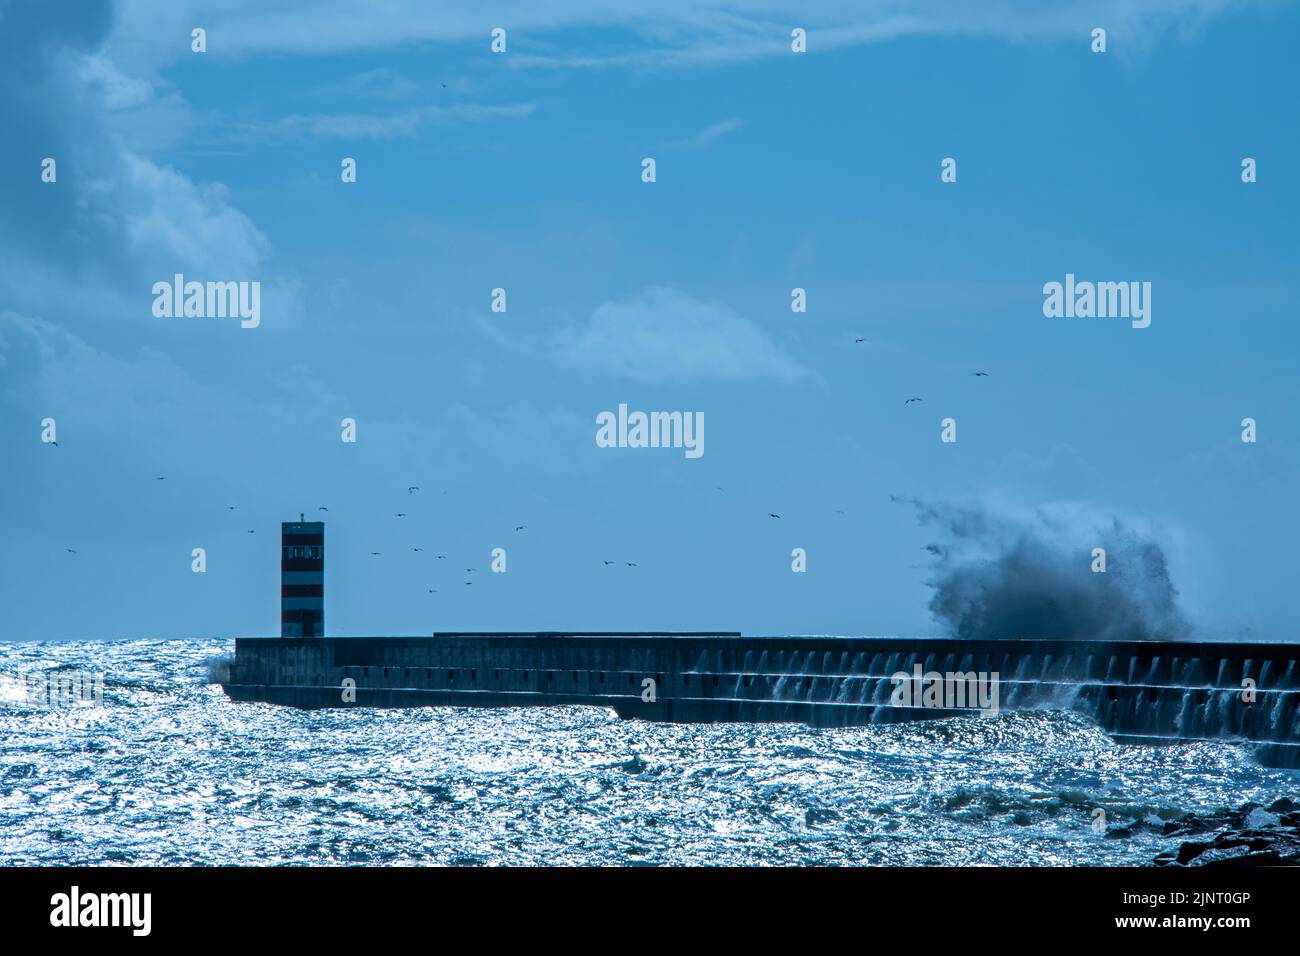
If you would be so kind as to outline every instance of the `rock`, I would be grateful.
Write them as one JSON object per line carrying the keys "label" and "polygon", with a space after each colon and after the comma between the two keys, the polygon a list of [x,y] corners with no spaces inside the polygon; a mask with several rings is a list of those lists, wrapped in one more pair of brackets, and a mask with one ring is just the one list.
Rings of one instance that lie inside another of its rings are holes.
{"label": "rock", "polygon": [[1160,866],[1231,867],[1265,865],[1300,865],[1300,813],[1290,812],[1291,801],[1278,800],[1267,810],[1251,802],[1237,810],[1200,816],[1192,814],[1165,827],[1165,835],[1203,836],[1218,830],[1212,837],[1183,842],[1176,851],[1164,851],[1153,861]]}
{"label": "rock", "polygon": [[1260,829],[1277,826],[1282,822],[1280,816],[1259,808],[1254,808],[1245,816],[1244,825],[1250,829]]}

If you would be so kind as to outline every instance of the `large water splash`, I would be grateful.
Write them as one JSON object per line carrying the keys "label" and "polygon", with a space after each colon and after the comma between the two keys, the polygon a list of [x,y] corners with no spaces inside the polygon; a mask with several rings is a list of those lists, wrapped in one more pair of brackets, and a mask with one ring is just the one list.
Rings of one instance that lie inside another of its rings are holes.
{"label": "large water splash", "polygon": [[[921,524],[937,531],[937,539],[925,547],[933,555],[931,612],[955,637],[1006,638],[1149,640],[1188,638],[1193,628],[1180,609],[1165,550],[1154,529],[1142,528],[1112,515],[1100,515],[1077,508],[1040,508],[1023,517],[996,513],[982,506],[935,504],[899,497],[894,500],[915,506]],[[1105,549],[1106,571],[1095,573],[1093,548]]]}

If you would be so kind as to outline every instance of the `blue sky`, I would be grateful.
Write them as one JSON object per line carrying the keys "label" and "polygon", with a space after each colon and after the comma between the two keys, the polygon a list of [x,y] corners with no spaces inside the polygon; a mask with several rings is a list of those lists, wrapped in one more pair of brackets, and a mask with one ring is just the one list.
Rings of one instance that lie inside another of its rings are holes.
{"label": "blue sky", "polygon": [[[1065,538],[1087,558],[1115,517],[1162,542],[1186,613],[1201,636],[1293,639],[1298,453],[1295,57],[1297,4],[1156,0],[1123,3],[939,2],[802,5],[670,3],[632,18],[617,4],[332,4],[82,4],[81,16],[0,1],[0,491],[0,597],[8,638],[270,635],[278,630],[278,522],[327,506],[327,630],[347,634],[512,628],[726,628],[757,632],[934,633],[925,546],[935,535],[897,495],[1010,515],[1069,514]],[[618,406],[705,412],[706,454],[596,447],[594,416]],[[153,316],[151,285],[173,276],[262,282],[262,324]],[[1152,282],[1153,323],[1043,317],[1042,285],[1065,277]],[[507,548],[508,573],[488,573],[491,548]],[[44,417],[58,420],[59,447],[39,441]],[[790,53],[790,29],[808,29],[808,53]],[[957,444],[940,442],[940,418],[958,420]],[[1108,28],[1106,54],[1089,51],[1092,27]],[[341,158],[357,159],[358,182],[340,183]],[[358,442],[340,442],[341,418],[358,420]],[[789,311],[794,286],[808,290],[807,314]],[[508,313],[489,311],[492,288],[507,289]],[[958,160],[958,182],[940,183],[942,158]],[[1240,161],[1257,159],[1259,182],[1241,183]],[[808,573],[790,572],[793,547],[807,549]],[[494,26],[507,29],[507,53],[488,50]],[[208,53],[190,52],[194,26],[207,29]],[[1258,420],[1258,443],[1239,440],[1245,416]],[[58,182],[40,182],[45,156],[58,159]],[[191,573],[193,547],[207,549],[208,572]],[[644,156],[657,159],[657,183],[640,181]]]}

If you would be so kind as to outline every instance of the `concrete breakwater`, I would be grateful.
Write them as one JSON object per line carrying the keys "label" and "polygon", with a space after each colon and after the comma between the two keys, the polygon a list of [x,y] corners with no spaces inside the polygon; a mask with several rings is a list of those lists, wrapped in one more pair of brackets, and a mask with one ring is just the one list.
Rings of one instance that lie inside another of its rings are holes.
{"label": "concrete breakwater", "polygon": [[[1238,740],[1251,744],[1263,763],[1300,768],[1300,645],[1259,643],[995,641],[824,636],[743,636],[732,633],[439,633],[419,637],[240,638],[224,691],[234,700],[267,702],[303,708],[455,706],[492,707],[578,705],[611,707],[622,717],[671,722],[800,722],[829,728],[981,713],[975,678],[993,680],[996,710],[1067,709],[1088,715],[1118,740],[1153,744],[1192,740]],[[921,694],[921,679],[946,678],[947,693]],[[956,687],[971,686],[970,696],[951,694],[954,674]],[[903,684],[914,684],[915,693],[899,692]]]}

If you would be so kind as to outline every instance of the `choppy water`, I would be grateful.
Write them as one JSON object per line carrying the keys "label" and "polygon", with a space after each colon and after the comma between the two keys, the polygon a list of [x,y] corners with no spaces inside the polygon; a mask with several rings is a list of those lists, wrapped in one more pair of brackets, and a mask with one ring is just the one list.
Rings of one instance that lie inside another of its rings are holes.
{"label": "choppy water", "polygon": [[[233,642],[0,643],[0,864],[1145,864],[1177,841],[1159,835],[1160,821],[1300,794],[1300,774],[1257,766],[1246,750],[1229,744],[1191,744],[1161,749],[1118,745],[1084,718],[1066,713],[1029,713],[841,730],[817,730],[795,725],[660,725],[622,720],[598,708],[364,710],[304,712],[266,705],[232,703],[207,677],[206,658],[233,652]],[[58,667],[105,673],[103,706],[42,707],[29,702],[20,677]],[[1106,811],[1107,832],[1094,832],[1094,808]]]}

